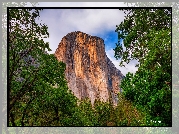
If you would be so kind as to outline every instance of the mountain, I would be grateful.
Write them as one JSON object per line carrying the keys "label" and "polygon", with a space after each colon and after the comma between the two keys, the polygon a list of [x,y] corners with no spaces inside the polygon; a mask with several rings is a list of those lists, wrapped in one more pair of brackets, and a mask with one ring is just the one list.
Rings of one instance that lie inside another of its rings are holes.
{"label": "mountain", "polygon": [[112,96],[113,103],[116,104],[117,102],[117,93],[121,91],[120,90],[119,86],[120,82],[124,77],[120,70],[117,69],[107,56],[105,52],[105,49],[104,40],[98,37],[89,35],[85,33],[78,31],[74,32],[72,32],[63,37],[57,48],[55,52],[55,55],[58,61],[62,61],[66,63],[66,67],[65,76],[67,80],[69,89],[72,90],[72,91],[77,98],[82,99],[86,97],[90,98],[90,99],[93,105],[94,101],[97,97],[101,99],[101,100],[105,102],[108,101],[109,97]]}

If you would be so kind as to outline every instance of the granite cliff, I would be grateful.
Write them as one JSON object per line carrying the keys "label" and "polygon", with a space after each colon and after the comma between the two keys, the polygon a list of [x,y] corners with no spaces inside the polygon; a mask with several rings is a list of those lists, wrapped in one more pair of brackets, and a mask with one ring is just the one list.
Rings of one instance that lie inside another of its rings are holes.
{"label": "granite cliff", "polygon": [[91,36],[85,33],[78,31],[76,32],[72,32],[63,37],[57,48],[55,52],[55,56],[57,57],[58,61],[62,61],[66,63],[66,67],[65,76],[67,80],[69,89],[74,93],[74,95],[80,99],[82,99],[86,97],[90,98],[91,102],[93,103],[98,96],[101,100],[106,102],[111,94],[112,98],[113,101],[115,105],[117,101],[117,93],[121,91],[120,90],[119,85],[121,80],[124,76],[123,75],[114,65],[107,56],[105,52],[105,47],[103,39],[100,38],[95,36]]}

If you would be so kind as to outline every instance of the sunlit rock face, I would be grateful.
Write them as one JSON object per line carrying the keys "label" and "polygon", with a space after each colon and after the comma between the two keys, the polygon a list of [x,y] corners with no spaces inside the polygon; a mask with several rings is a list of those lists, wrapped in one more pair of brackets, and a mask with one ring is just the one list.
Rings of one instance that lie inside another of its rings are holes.
{"label": "sunlit rock face", "polygon": [[117,94],[120,90],[119,85],[121,80],[124,76],[123,75],[114,65],[107,56],[105,52],[104,40],[98,37],[89,35],[85,33],[78,31],[76,32],[72,32],[63,37],[57,48],[55,52],[55,56],[57,57],[58,61],[62,61],[66,63],[66,67],[65,76],[67,80],[69,89],[74,93],[74,95],[80,99],[82,99],[86,97],[90,98],[90,99],[93,105],[94,101],[97,97],[101,99],[101,100],[105,102],[108,101],[110,96],[112,96],[112,99],[115,105],[117,102]]}

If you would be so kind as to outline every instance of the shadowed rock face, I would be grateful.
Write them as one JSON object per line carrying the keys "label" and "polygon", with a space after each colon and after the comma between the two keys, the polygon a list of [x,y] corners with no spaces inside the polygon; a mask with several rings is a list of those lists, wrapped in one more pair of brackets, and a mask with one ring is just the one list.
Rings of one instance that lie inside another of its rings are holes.
{"label": "shadowed rock face", "polygon": [[78,31],[76,32],[72,32],[63,37],[57,48],[55,52],[55,56],[57,57],[58,61],[62,61],[67,64],[66,65],[66,69],[65,74],[68,84],[69,89],[73,91],[74,95],[80,99],[82,99],[86,97],[90,98],[93,105],[95,99],[98,97],[102,100],[106,102],[109,98],[110,94],[112,95],[112,98],[115,105],[117,101],[116,94],[120,91],[119,86],[121,80],[124,76],[123,75],[114,65],[107,56],[105,52],[105,48],[103,39],[100,38],[95,36],[91,36],[82,32]]}

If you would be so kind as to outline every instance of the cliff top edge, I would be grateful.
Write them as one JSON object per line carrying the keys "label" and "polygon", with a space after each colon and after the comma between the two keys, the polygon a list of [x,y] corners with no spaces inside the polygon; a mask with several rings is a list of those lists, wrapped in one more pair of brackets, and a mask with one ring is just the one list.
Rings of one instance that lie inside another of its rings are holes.
{"label": "cliff top edge", "polygon": [[101,37],[95,36],[93,36],[89,34],[79,31],[75,31],[71,32],[67,34],[65,34],[67,35],[62,38],[68,37],[72,35],[78,35],[80,32],[82,35],[86,35],[90,37],[102,40],[104,43],[104,41]]}

